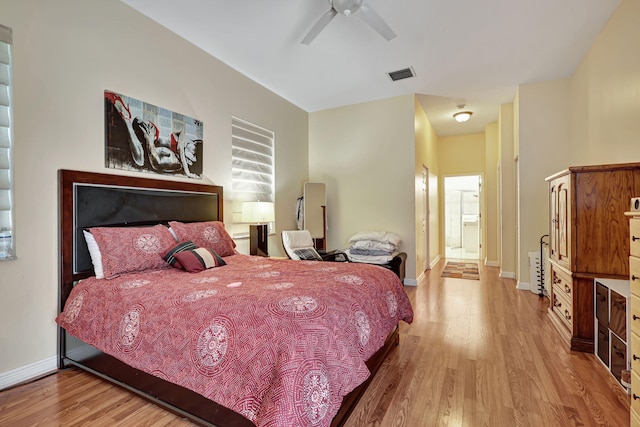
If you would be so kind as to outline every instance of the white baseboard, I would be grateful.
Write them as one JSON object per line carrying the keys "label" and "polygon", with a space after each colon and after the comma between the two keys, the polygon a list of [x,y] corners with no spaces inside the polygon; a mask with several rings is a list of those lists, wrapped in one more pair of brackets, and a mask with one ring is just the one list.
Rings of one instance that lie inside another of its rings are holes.
{"label": "white baseboard", "polygon": [[430,269],[433,269],[440,260],[441,258],[439,254],[430,264]]}
{"label": "white baseboard", "polygon": [[530,283],[526,282],[519,281],[516,287],[516,289],[521,290],[531,290],[531,286]]}
{"label": "white baseboard", "polygon": [[52,356],[48,358],[25,366],[23,366],[4,373],[0,373],[0,390],[28,381],[53,372],[57,370],[58,356]]}
{"label": "white baseboard", "polygon": [[501,271],[499,275],[501,278],[505,278],[514,279],[516,278],[516,276],[514,272],[509,272]]}
{"label": "white baseboard", "polygon": [[418,280],[419,279],[409,279],[405,278],[403,282],[404,285],[409,286],[417,286]]}
{"label": "white baseboard", "polygon": [[499,267],[499,265],[497,261],[491,261],[485,260],[485,261],[484,265],[490,267]]}

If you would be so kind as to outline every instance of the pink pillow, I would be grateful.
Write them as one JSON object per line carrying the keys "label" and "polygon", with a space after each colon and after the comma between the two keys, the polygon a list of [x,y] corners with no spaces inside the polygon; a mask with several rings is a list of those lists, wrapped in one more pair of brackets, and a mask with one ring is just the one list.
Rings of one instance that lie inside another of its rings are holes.
{"label": "pink pillow", "polygon": [[199,248],[181,251],[174,254],[175,258],[179,261],[183,269],[192,273],[203,271],[207,269],[226,265],[225,261],[212,249],[203,247]]}
{"label": "pink pillow", "polygon": [[207,247],[211,248],[222,257],[232,255],[236,253],[235,248],[236,244],[227,232],[222,222],[217,221],[186,223],[171,221],[168,223],[179,241],[191,240],[199,247]]}
{"label": "pink pillow", "polygon": [[105,279],[113,278],[125,273],[131,272],[170,268],[161,256],[177,242],[165,225],[158,225],[150,227],[98,227],[90,228],[89,232],[93,235],[100,250]]}

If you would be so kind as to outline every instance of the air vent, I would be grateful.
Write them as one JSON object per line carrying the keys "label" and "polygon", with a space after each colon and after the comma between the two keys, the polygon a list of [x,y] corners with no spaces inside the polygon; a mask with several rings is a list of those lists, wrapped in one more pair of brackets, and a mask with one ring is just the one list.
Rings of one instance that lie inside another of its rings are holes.
{"label": "air vent", "polygon": [[396,81],[413,77],[415,77],[415,73],[411,67],[408,68],[390,72],[388,74],[392,81]]}

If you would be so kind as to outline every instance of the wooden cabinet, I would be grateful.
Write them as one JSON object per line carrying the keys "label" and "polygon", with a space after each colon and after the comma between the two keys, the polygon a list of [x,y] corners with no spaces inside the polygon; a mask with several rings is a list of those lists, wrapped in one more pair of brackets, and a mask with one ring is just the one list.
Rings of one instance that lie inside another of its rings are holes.
{"label": "wooden cabinet", "polygon": [[549,258],[551,286],[549,317],[561,336],[572,350],[594,352],[594,287],[593,282],[595,278],[623,279],[628,278],[629,229],[624,214],[629,208],[630,198],[640,196],[640,163],[621,164],[574,167],[561,171],[547,178],[549,189]]}
{"label": "wooden cabinet", "polygon": [[630,243],[629,260],[630,267],[629,272],[631,297],[630,300],[631,320],[629,320],[631,332],[631,354],[630,358],[631,362],[631,427],[640,427],[640,212],[628,212],[625,214],[631,217],[629,222],[630,230],[629,245]]}
{"label": "wooden cabinet", "polygon": [[594,284],[595,298],[594,302],[595,312],[594,325],[596,329],[595,342],[595,354],[622,386],[626,387],[622,380],[623,372],[630,368],[631,326],[628,326],[630,315],[630,287],[629,280],[603,279],[595,279]]}
{"label": "wooden cabinet", "polygon": [[550,182],[550,244],[549,249],[550,255],[557,263],[565,268],[570,269],[571,241],[570,203],[571,197],[571,175],[568,174],[559,176]]}

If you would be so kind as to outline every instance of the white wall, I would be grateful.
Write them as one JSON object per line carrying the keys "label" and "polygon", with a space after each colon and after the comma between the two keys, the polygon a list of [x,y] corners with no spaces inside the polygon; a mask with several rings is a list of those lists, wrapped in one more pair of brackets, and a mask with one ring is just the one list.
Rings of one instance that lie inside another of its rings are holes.
{"label": "white wall", "polygon": [[309,178],[315,182],[324,182],[327,186],[328,249],[347,248],[349,237],[359,231],[374,230],[386,230],[399,234],[402,240],[400,249],[407,253],[406,276],[408,280],[415,280],[416,262],[415,257],[414,152],[415,148],[414,125],[414,96],[408,95],[311,113],[309,119]]}
{"label": "white wall", "polygon": [[[295,227],[293,203],[308,175],[308,114],[218,61],[117,0],[67,0],[54,2],[46,0],[0,0],[0,23],[13,29],[15,213],[17,261],[0,262],[0,356],[0,377],[19,368],[46,361],[39,369],[55,367],[56,335],[55,317],[58,310],[58,232],[57,171],[62,168],[111,173],[122,173],[104,168],[104,121],[103,90],[110,89],[204,121],[204,174],[209,182],[225,186],[225,220],[230,221],[231,115],[238,116],[276,132],[276,221],[279,229]],[[281,246],[275,240],[270,246],[275,250]]]}

